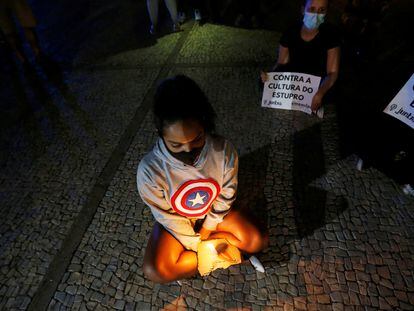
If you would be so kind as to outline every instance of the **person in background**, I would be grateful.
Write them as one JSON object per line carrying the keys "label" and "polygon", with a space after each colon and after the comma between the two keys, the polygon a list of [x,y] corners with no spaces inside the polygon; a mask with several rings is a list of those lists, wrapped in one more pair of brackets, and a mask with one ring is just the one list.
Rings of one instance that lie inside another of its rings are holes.
{"label": "person in background", "polygon": [[37,35],[35,30],[37,23],[31,8],[25,0],[0,0],[0,28],[4,35],[7,43],[11,50],[15,55],[18,60],[24,64],[29,63],[23,49],[22,41],[18,34],[17,28],[13,20],[13,17],[19,23],[23,30],[24,35],[31,48],[36,59],[41,58],[42,54]]}
{"label": "person in background", "polygon": [[261,1],[259,0],[255,1],[247,0],[243,0],[238,2],[238,7],[239,13],[236,18],[234,24],[237,28],[238,27],[259,28],[260,24],[259,13],[260,13]]}
{"label": "person in background", "polygon": [[[198,22],[201,22],[202,18],[201,12],[202,4],[203,6],[202,0],[188,0],[190,1],[186,1],[193,11],[194,15],[194,20]],[[179,4],[180,10],[178,14],[178,19],[180,23],[184,23],[186,19],[186,6],[180,4],[185,1],[181,0],[179,2]]]}
{"label": "person in background", "polygon": [[[338,78],[340,58],[340,35],[331,24],[325,22],[326,15],[328,10],[328,0],[306,0],[302,8],[303,20],[286,31],[282,36],[280,42],[278,59],[272,71],[288,71],[305,73],[323,77],[318,91],[313,97],[311,109],[315,114],[321,106],[323,98],[334,85]],[[263,82],[268,81],[267,73],[261,72],[261,78]]]}
{"label": "person in background", "polygon": [[[157,33],[158,20],[159,0],[147,0],[147,7],[149,14],[149,15],[151,22],[150,30],[149,32],[153,35]],[[164,0],[164,1],[169,12],[173,23],[173,31],[176,32],[176,31],[180,31],[180,25],[178,21],[176,0]]]}

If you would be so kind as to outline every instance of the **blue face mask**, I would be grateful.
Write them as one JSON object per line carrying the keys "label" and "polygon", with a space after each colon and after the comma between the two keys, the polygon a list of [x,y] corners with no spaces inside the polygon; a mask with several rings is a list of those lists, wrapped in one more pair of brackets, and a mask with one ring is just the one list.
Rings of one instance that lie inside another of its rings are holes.
{"label": "blue face mask", "polygon": [[316,29],[324,22],[326,14],[322,14],[305,12],[303,20],[304,26],[309,29]]}

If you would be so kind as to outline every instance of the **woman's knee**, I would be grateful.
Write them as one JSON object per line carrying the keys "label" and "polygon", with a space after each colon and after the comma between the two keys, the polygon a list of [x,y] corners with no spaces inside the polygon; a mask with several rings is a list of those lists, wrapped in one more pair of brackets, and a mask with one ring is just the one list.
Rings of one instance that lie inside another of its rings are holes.
{"label": "woman's knee", "polygon": [[150,280],[156,283],[160,283],[161,279],[162,279],[157,268],[156,268],[154,264],[148,262],[144,262],[143,267],[143,272],[145,277]]}
{"label": "woman's knee", "polygon": [[143,267],[143,271],[146,278],[156,283],[165,283],[170,282],[175,280],[175,276],[171,272],[175,270],[174,269],[170,269],[166,267],[164,263],[160,262],[151,263],[147,262],[144,262]]}
{"label": "woman's knee", "polygon": [[249,253],[256,253],[261,251],[267,247],[268,245],[268,234],[260,232],[259,228],[253,227],[248,231],[250,232],[246,232],[245,237],[243,238],[245,246],[245,250]]}
{"label": "woman's knee", "polygon": [[172,263],[174,262],[167,262],[165,258],[159,258],[152,261],[144,261],[143,267],[143,271],[146,278],[156,283],[166,283],[174,281],[178,279],[185,278],[191,276],[195,274],[197,269],[197,258],[194,252],[187,252],[186,260],[182,260],[182,262]]}

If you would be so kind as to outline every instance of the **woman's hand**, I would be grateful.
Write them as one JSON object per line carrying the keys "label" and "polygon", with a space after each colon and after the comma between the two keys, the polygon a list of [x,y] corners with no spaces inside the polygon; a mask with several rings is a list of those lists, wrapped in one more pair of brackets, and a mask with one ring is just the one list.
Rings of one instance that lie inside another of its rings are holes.
{"label": "woman's hand", "polygon": [[265,72],[261,71],[260,75],[262,83],[263,83],[267,82],[269,78],[268,79],[268,74]]}
{"label": "woman's hand", "polygon": [[212,231],[209,230],[204,228],[203,226],[200,230],[199,235],[200,233],[200,238],[203,242],[203,240],[207,240],[209,237]]}
{"label": "woman's hand", "polygon": [[311,107],[312,113],[316,113],[321,106],[322,104],[323,95],[319,92],[316,92],[316,93],[313,98],[312,101]]}

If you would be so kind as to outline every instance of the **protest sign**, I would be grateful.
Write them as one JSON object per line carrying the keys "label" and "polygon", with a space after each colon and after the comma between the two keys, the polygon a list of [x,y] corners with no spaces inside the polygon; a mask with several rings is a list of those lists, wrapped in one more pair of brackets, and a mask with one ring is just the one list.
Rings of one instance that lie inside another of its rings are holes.
{"label": "protest sign", "polygon": [[398,119],[409,126],[414,129],[414,73],[411,77],[390,103],[384,110],[383,112],[394,117]]}
{"label": "protest sign", "polygon": [[[265,82],[262,100],[262,107],[274,108],[278,109],[297,110],[310,114],[312,113],[311,108],[312,99],[319,87],[321,78],[317,76],[307,74],[291,72],[270,72],[268,75],[268,81]],[[322,117],[323,113],[318,113],[318,116]]]}

